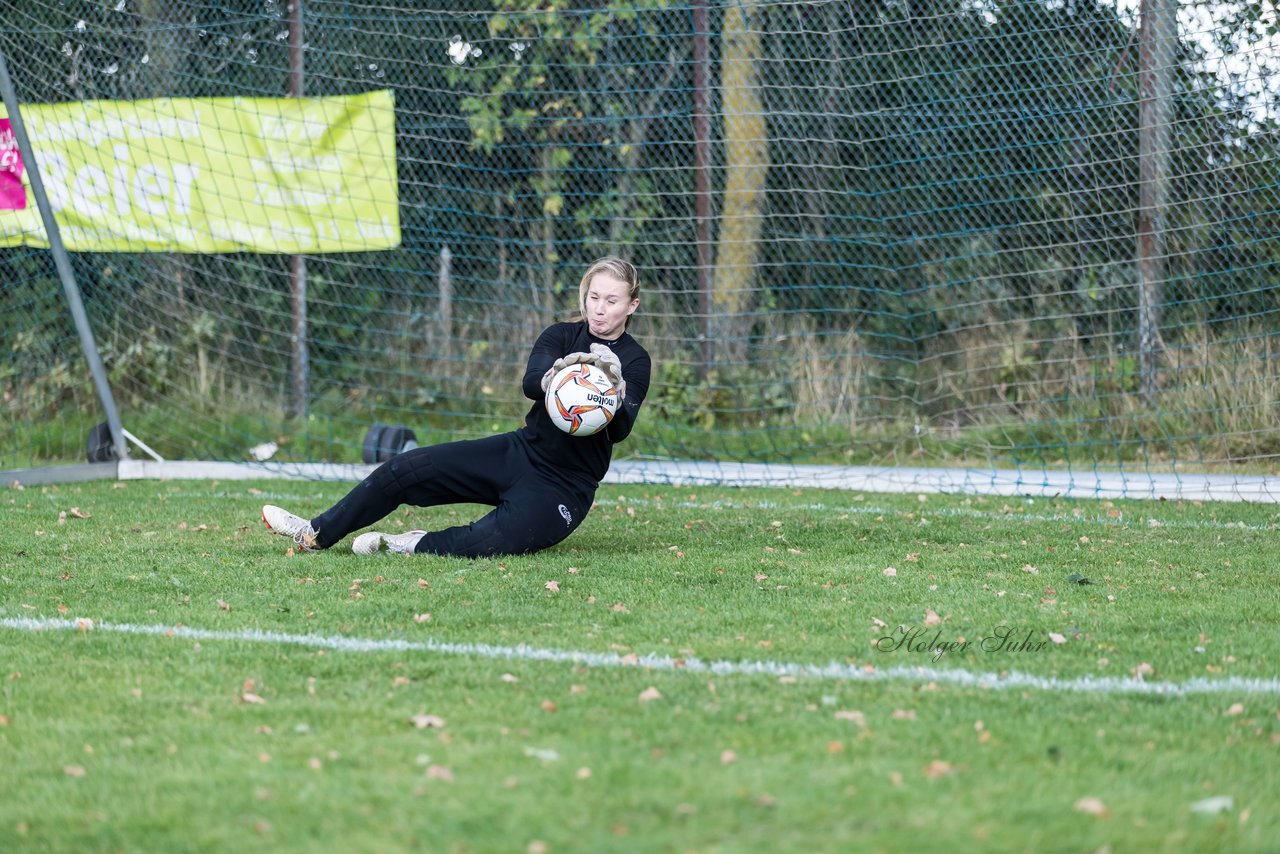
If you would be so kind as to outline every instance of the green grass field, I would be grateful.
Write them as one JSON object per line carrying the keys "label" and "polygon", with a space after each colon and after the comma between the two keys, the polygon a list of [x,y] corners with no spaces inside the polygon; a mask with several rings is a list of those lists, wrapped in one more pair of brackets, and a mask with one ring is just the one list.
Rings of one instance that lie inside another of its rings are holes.
{"label": "green grass field", "polygon": [[[1274,851],[1280,838],[1280,641],[1274,557],[1280,509],[1262,505],[1111,502],[662,487],[604,487],[580,532],[560,547],[531,557],[475,561],[397,556],[360,559],[341,547],[325,554],[295,554],[257,518],[262,502],[315,513],[344,492],[342,484],[266,482],[96,483],[0,490],[0,851],[770,851]],[[390,529],[453,525],[481,512],[467,507],[398,512]]]}

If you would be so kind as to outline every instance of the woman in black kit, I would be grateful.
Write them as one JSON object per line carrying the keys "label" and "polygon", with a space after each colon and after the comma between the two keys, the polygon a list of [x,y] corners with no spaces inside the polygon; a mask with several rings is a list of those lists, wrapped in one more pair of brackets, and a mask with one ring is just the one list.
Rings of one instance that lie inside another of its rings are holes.
{"label": "woman in black kit", "polygon": [[[542,331],[532,349],[522,383],[524,395],[534,401],[521,428],[509,433],[409,450],[385,462],[331,508],[309,521],[270,504],[262,507],[262,517],[270,531],[291,538],[304,550],[327,549],[351,533],[380,521],[403,504],[425,507],[455,503],[485,504],[496,508],[473,523],[437,531],[390,534],[373,531],[357,536],[351,548],[359,555],[384,551],[472,557],[524,554],[551,547],[566,538],[581,523],[592,504],[596,488],[608,469],[613,445],[629,436],[650,382],[651,361],[647,352],[625,329],[639,305],[639,274],[629,262],[608,256],[592,263],[580,282],[580,320],[555,324]],[[543,405],[544,392],[553,374],[564,366],[583,362],[598,364],[618,386],[621,402],[609,426],[592,436],[574,436],[560,430],[551,421]]]}

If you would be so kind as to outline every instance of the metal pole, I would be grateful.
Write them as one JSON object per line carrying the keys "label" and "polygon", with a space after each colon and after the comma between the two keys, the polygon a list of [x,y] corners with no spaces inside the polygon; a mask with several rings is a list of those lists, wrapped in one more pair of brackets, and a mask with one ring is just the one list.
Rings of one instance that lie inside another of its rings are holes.
{"label": "metal pole", "polygon": [[11,79],[3,51],[0,51],[0,91],[9,116],[12,130],[30,180],[32,192],[45,229],[49,246],[85,355],[99,399],[103,409],[117,459],[128,459],[128,450],[120,418],[84,307],[80,292],[38,168],[36,159],[21,116],[17,95]]}
{"label": "metal pole", "polygon": [[446,366],[452,358],[451,342],[453,337],[452,316],[452,300],[453,292],[451,274],[451,252],[447,245],[440,250],[437,284],[438,305],[437,334],[439,343],[436,357]]}
{"label": "metal pole", "polygon": [[[292,317],[292,370],[293,376],[291,409],[296,418],[305,419],[308,410],[309,390],[309,375],[306,260],[304,255],[292,255],[290,261],[290,274]],[[288,31],[289,65],[288,91],[289,97],[302,98],[304,91],[303,0],[291,0],[288,6]]]}
{"label": "metal pole", "polygon": [[1166,267],[1166,216],[1171,139],[1171,107],[1176,11],[1174,0],[1142,0],[1140,7],[1139,82],[1139,197],[1137,259],[1138,275],[1138,362],[1141,394],[1148,405],[1154,405],[1157,399],[1159,358],[1162,347],[1160,328]]}
{"label": "metal pole", "polygon": [[701,341],[701,373],[704,380],[711,369],[713,354],[710,328],[711,254],[710,221],[711,217],[709,102],[710,71],[708,19],[706,0],[694,0],[692,7],[693,41],[693,107],[695,206],[695,235],[697,254],[697,278],[699,333]]}

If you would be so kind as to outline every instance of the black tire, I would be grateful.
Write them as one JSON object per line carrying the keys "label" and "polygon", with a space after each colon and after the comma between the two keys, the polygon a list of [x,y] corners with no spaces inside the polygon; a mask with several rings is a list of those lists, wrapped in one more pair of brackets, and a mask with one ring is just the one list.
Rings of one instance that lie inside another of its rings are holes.
{"label": "black tire", "polygon": [[116,461],[118,458],[112,436],[107,422],[103,422],[96,425],[89,431],[87,443],[87,458],[89,463],[100,463]]}
{"label": "black tire", "polygon": [[382,444],[381,438],[383,433],[390,428],[382,424],[374,424],[366,433],[362,446],[362,461],[367,464],[371,464],[383,461],[384,458],[380,456]]}
{"label": "black tire", "polygon": [[362,461],[367,464],[381,463],[410,448],[417,447],[416,435],[412,429],[401,426],[394,426],[375,424],[367,431],[362,444]]}
{"label": "black tire", "polygon": [[382,439],[382,448],[386,454],[384,459],[388,459],[412,447],[417,447],[416,436],[412,429],[400,426],[388,428]]}

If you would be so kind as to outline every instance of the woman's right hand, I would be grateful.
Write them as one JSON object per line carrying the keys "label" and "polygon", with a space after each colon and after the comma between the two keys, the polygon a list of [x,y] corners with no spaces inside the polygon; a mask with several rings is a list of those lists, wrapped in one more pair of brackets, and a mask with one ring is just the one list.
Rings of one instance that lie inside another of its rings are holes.
{"label": "woman's right hand", "polygon": [[575,352],[557,359],[552,366],[544,375],[541,381],[541,390],[545,393],[553,376],[564,368],[574,364],[598,364],[600,358],[593,353]]}

